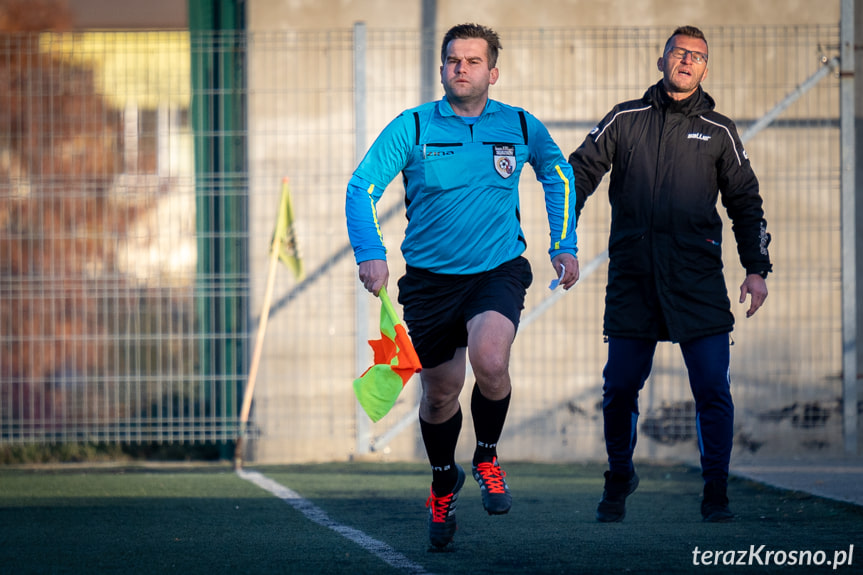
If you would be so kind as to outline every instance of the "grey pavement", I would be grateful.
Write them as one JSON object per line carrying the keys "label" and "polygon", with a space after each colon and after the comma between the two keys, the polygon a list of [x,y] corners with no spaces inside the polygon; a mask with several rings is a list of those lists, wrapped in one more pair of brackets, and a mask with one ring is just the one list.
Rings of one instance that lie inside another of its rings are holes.
{"label": "grey pavement", "polygon": [[752,480],[775,487],[808,493],[818,496],[863,506],[863,457],[847,457],[849,458],[817,459],[793,458],[732,463],[730,471],[732,475]]}

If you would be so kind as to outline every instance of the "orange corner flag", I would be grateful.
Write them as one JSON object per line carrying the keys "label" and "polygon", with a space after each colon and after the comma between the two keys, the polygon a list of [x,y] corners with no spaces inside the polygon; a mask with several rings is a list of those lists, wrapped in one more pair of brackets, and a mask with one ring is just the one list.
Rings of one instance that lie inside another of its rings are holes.
{"label": "orange corner flag", "polygon": [[360,404],[371,419],[376,422],[382,418],[391,410],[404,386],[413,374],[421,371],[421,364],[404,326],[400,321],[385,289],[383,287],[379,293],[381,304],[380,325],[381,339],[368,341],[374,352],[374,364],[352,383]]}

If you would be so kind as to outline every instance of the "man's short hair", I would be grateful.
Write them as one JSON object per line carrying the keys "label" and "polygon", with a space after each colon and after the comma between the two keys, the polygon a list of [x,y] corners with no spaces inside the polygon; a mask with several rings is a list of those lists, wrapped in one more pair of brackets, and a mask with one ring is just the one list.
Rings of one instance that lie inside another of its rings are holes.
{"label": "man's short hair", "polygon": [[681,26],[674,30],[674,31],[668,39],[662,54],[666,54],[671,49],[673,40],[675,36],[680,35],[699,39],[707,43],[706,37],[700,29],[694,26]]}
{"label": "man's short hair", "polygon": [[487,44],[487,56],[489,65],[489,69],[495,68],[499,52],[502,48],[498,34],[491,28],[477,24],[469,23],[454,26],[446,33],[443,39],[441,49],[441,62],[445,65],[447,54],[447,49],[448,45],[452,40],[477,38],[486,40]]}

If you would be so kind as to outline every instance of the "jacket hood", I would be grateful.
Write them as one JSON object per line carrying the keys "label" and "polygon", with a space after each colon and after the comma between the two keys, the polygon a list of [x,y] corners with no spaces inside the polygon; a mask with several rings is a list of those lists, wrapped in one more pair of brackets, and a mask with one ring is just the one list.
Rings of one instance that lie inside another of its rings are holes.
{"label": "jacket hood", "polygon": [[711,111],[715,108],[715,100],[699,85],[695,92],[689,98],[678,102],[671,99],[668,95],[664,87],[662,78],[657,83],[648,88],[643,97],[644,102],[660,110],[662,110],[672,105],[681,113],[687,116],[694,116]]}

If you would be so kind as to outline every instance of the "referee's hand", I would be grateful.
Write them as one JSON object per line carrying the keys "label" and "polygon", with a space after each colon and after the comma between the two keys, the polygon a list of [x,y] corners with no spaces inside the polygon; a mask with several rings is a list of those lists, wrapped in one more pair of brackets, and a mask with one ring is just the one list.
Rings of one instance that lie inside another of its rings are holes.
{"label": "referee's hand", "polygon": [[359,280],[362,282],[364,288],[377,297],[382,287],[387,287],[389,274],[387,261],[376,259],[364,261],[359,264],[358,271]]}
{"label": "referee's hand", "polygon": [[[552,260],[552,264],[557,275],[560,279],[560,283],[566,291],[574,286],[579,278],[579,264],[576,257],[567,253],[556,255]],[[561,266],[566,270],[561,278]]]}

